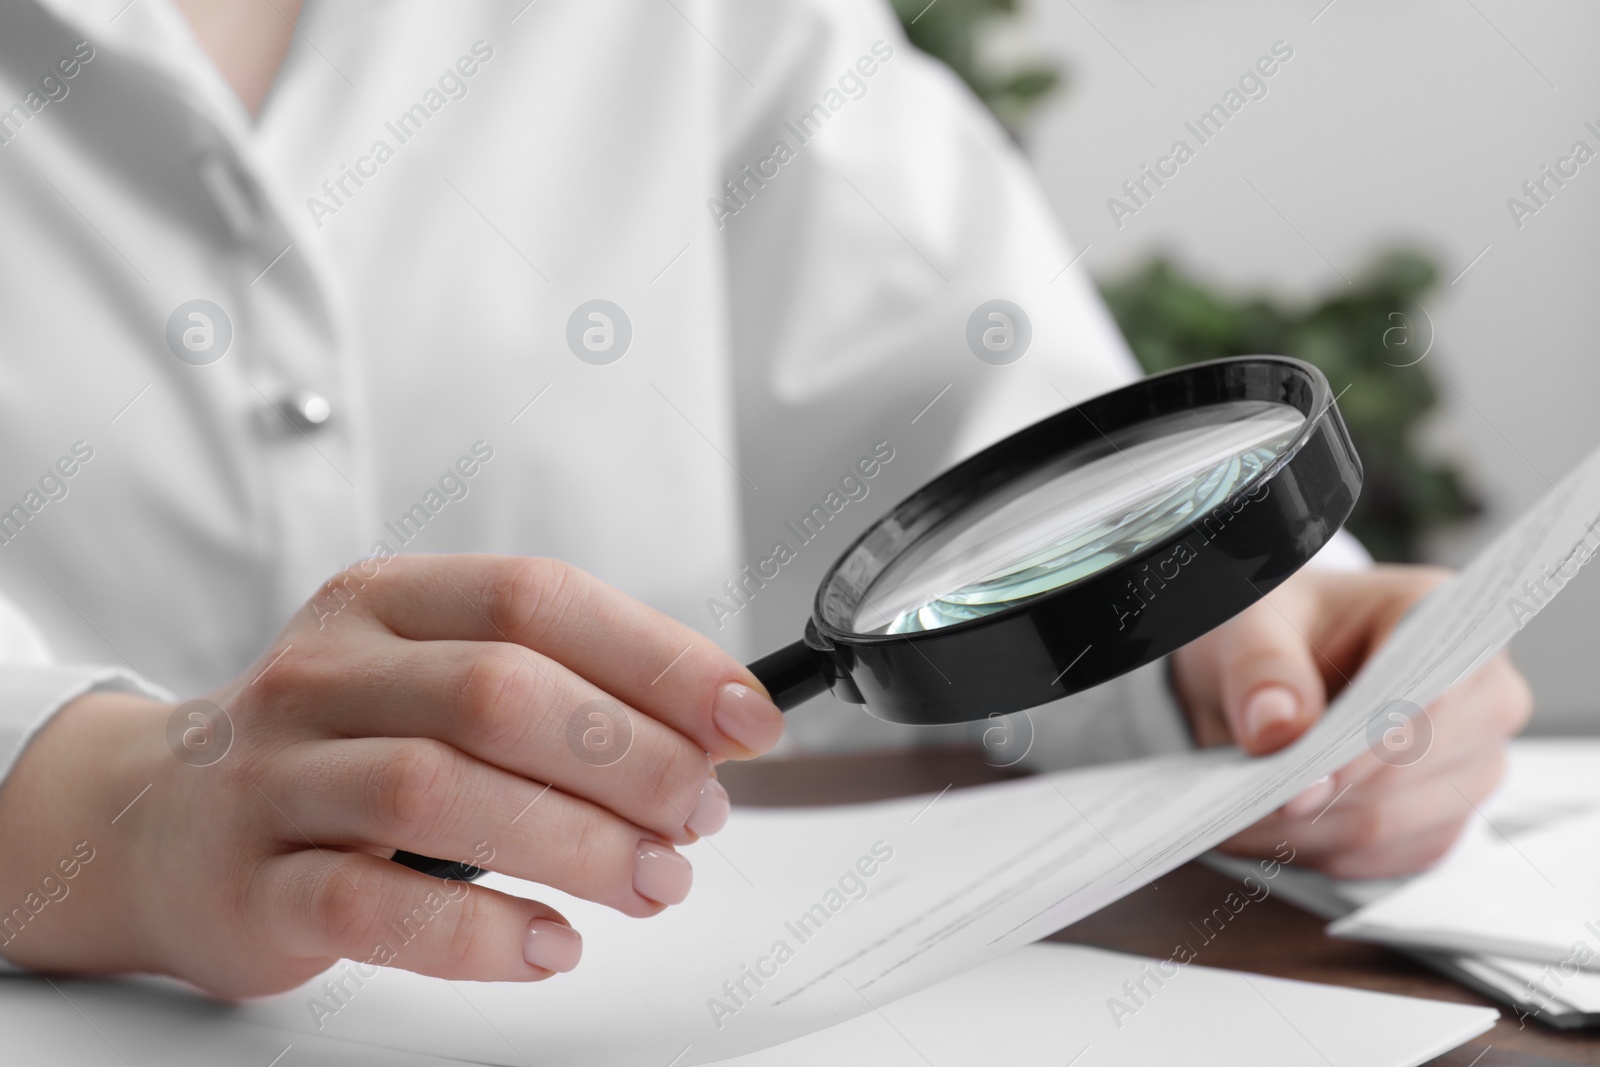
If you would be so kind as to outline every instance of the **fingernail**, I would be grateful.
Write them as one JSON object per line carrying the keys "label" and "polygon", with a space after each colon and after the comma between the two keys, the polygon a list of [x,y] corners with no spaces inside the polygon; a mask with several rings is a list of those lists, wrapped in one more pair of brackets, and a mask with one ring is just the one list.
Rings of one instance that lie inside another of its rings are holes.
{"label": "fingernail", "polygon": [[687,821],[686,828],[697,835],[708,836],[716,833],[725,826],[731,813],[731,805],[728,793],[716,778],[707,780]]}
{"label": "fingernail", "polygon": [[692,868],[688,861],[671,849],[651,841],[642,841],[637,851],[633,885],[638,894],[657,903],[668,905],[678,904],[687,897],[692,881]]}
{"label": "fingernail", "polygon": [[1299,818],[1319,812],[1329,803],[1334,794],[1335,785],[1332,776],[1323,776],[1283,806],[1281,810],[1286,817]]}
{"label": "fingernail", "polygon": [[1295,722],[1298,716],[1299,701],[1294,691],[1283,685],[1273,684],[1263,687],[1250,697],[1244,708],[1244,728],[1248,739],[1258,742],[1266,741],[1269,734],[1279,731]]}
{"label": "fingernail", "polygon": [[728,683],[719,690],[713,710],[713,720],[719,730],[731,740],[758,755],[765,753],[775,746],[783,731],[784,723],[782,712],[770,701],[752,689],[739,683]]}
{"label": "fingernail", "polygon": [[582,938],[578,932],[565,924],[545,919],[536,919],[531,922],[524,939],[523,951],[524,959],[528,964],[558,973],[568,973],[578,965],[582,952]]}

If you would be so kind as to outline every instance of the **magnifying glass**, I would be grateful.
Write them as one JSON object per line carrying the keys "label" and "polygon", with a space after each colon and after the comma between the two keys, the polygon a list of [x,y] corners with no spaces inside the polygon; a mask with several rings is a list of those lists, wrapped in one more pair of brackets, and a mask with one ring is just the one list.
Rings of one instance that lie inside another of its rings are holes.
{"label": "magnifying glass", "polygon": [[[1149,377],[1051,415],[974,455],[922,487],[870,526],[825,573],[801,639],[748,665],[785,712],[827,691],[883,720],[916,725],[961,723],[1029,708],[1085,690],[1159,659],[1211,630],[1262,598],[1312,558],[1346,521],[1359,495],[1363,471],[1325,376],[1308,363],[1284,357],[1250,356],[1198,364]],[[403,854],[396,858],[425,871],[461,878],[467,868]]]}
{"label": "magnifying glass", "polygon": [[910,724],[958,723],[1028,708],[1085,690],[1165,656],[1249,607],[1307,562],[1347,520],[1361,487],[1362,469],[1324,375],[1310,364],[1280,356],[1224,359],[1152,376],[1057,413],[991,446],[941,475],[890,510],[847,548],[824,576],[802,639],[749,665],[784,710],[827,690],[885,720]]}

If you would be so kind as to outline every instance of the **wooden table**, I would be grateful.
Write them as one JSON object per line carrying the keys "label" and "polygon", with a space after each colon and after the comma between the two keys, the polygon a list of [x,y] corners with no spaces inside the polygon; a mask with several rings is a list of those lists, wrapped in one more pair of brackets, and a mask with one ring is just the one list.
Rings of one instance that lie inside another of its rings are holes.
{"label": "wooden table", "polygon": [[[1196,961],[1208,966],[1492,1007],[1500,1006],[1384,948],[1326,938],[1323,921],[1275,897],[1266,897],[1240,912],[1216,939],[1202,949]],[[720,766],[719,775],[737,805],[786,806],[858,802],[981,784],[1016,775],[988,766],[974,749],[924,749],[891,755],[829,756]],[[1195,915],[1209,912],[1238,883],[1200,864],[1190,863],[1052,936],[1048,940],[1097,946],[1155,957],[1168,957],[1174,945],[1192,936],[1188,924]],[[1600,1065],[1600,1031],[1557,1031],[1532,1021],[1524,1024],[1504,1008],[1495,1029],[1473,1042],[1431,1062],[1429,1067],[1534,1067],[1561,1063]]]}

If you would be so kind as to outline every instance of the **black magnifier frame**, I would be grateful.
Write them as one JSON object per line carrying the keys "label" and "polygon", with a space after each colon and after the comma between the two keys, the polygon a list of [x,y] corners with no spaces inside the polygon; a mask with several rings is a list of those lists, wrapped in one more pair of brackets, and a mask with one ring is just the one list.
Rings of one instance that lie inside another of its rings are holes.
{"label": "black magnifier frame", "polygon": [[[955,724],[1023,710],[1089,689],[1172,653],[1257,602],[1311,559],[1348,519],[1362,487],[1362,467],[1324,375],[1309,363],[1281,356],[1245,356],[1196,364],[1148,377],[1051,415],[970,457],[905,498],[858,537],[825,573],[802,638],[748,666],[785,712],[828,690],[883,720],[910,725]],[[1121,451],[1113,440],[1138,441],[1141,426],[1239,400],[1292,406],[1304,419],[1264,469],[1233,487],[1218,505],[1197,513],[1139,551],[1073,581],[977,618],[910,633],[860,633],[852,624],[878,577],[960,517],[1047,473],[1054,476]],[[394,860],[438,877],[471,880],[483,872],[476,867],[400,852]]]}
{"label": "black magnifier frame", "polygon": [[[1090,688],[1164,657],[1243,611],[1299,569],[1329,541],[1350,515],[1362,486],[1362,467],[1324,374],[1308,363],[1280,356],[1249,356],[1210,361],[1148,377],[1049,416],[963,461],[900,502],[849,546],[825,574],[802,639],[749,665],[784,711],[828,691],[886,721],[917,726],[960,723],[1037,706]],[[911,633],[857,633],[851,622],[884,570],[950,521],[1050,465],[1102,458],[1145,423],[1231,401],[1261,401],[1293,406],[1305,419],[1274,460],[1224,499],[1118,563],[985,616]]]}

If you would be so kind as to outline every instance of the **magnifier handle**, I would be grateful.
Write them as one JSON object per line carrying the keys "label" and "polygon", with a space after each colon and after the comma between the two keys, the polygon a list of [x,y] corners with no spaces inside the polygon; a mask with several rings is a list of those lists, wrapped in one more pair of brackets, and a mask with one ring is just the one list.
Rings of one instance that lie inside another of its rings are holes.
{"label": "magnifier handle", "polygon": [[828,690],[829,682],[823,671],[819,654],[802,639],[748,664],[748,668],[767,689],[774,703],[783,711],[787,711]]}
{"label": "magnifier handle", "polygon": [[447,861],[424,856],[401,850],[392,857],[393,861],[412,869],[441,879],[463,881],[474,881],[486,873],[484,869],[461,861]]}

